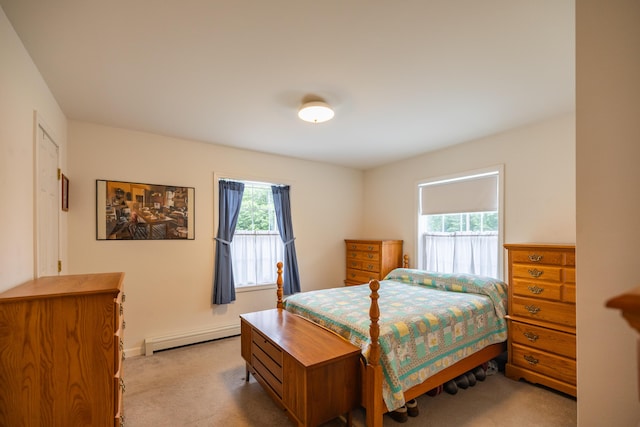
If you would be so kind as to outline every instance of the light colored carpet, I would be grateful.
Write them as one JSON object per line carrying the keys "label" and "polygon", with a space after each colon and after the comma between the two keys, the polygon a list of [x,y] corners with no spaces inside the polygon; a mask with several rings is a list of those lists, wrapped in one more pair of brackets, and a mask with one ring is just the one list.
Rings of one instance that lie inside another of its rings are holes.
{"label": "light colored carpet", "polygon": [[[139,356],[126,359],[124,363],[124,374],[126,389],[124,396],[125,427],[195,427],[294,426],[284,412],[278,408],[253,377],[245,383],[245,364],[240,355],[240,337],[234,337],[155,353],[151,356]],[[418,399],[420,415],[401,425],[385,415],[384,427],[450,427],[508,427],[521,425],[529,427],[568,427],[576,425],[576,400],[545,388],[511,380],[498,373],[455,395],[441,394],[435,397],[424,395]],[[354,426],[364,426],[364,411],[357,409],[354,413]],[[339,418],[322,426],[336,427],[344,425]]]}

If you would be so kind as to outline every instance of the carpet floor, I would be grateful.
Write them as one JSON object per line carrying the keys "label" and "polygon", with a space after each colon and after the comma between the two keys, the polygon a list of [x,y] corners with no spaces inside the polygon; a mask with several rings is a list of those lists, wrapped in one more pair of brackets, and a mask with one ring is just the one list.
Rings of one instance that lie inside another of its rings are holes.
{"label": "carpet floor", "polygon": [[[124,363],[124,374],[126,389],[124,393],[125,427],[211,427],[292,426],[296,425],[274,403],[252,376],[249,382],[245,382],[245,364],[240,355],[240,337],[233,337],[154,353],[152,356],[139,356],[127,358]],[[454,395],[444,393],[434,397],[423,395],[418,400],[420,415],[401,425],[388,416],[384,416],[384,427],[450,427],[507,427],[516,426],[539,427],[565,427],[576,426],[576,399],[546,388],[508,379],[500,372]],[[364,427],[364,410],[357,410],[353,412],[354,426]],[[339,418],[326,423],[321,427],[336,427],[345,425]]]}

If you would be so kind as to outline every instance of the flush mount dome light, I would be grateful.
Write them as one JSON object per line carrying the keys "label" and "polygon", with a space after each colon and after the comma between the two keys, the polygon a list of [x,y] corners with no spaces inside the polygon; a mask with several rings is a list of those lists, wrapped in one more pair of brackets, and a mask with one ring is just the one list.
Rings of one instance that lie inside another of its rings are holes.
{"label": "flush mount dome light", "polygon": [[334,117],[334,112],[328,104],[324,102],[320,101],[311,101],[303,104],[298,113],[299,118],[305,121],[313,123],[320,123],[328,121]]}

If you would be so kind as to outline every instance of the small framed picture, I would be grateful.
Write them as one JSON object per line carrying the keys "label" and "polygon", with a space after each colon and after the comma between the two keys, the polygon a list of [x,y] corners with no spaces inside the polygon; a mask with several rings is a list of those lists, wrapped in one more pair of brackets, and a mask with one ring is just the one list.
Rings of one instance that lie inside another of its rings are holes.
{"label": "small framed picture", "polygon": [[62,211],[68,211],[69,205],[69,181],[67,177],[63,174],[61,176],[62,188],[61,195],[62,193],[61,206]]}

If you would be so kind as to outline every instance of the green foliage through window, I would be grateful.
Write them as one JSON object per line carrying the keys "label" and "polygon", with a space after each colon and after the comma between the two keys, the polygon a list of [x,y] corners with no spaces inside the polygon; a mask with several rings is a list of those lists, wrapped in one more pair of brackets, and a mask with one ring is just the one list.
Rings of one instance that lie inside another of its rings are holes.
{"label": "green foliage through window", "polygon": [[236,232],[277,232],[277,228],[271,186],[267,184],[245,182],[245,187],[237,224],[236,228]]}
{"label": "green foliage through window", "polygon": [[484,212],[464,213],[433,215],[427,215],[427,232],[475,232],[498,231],[498,211],[494,212]]}

